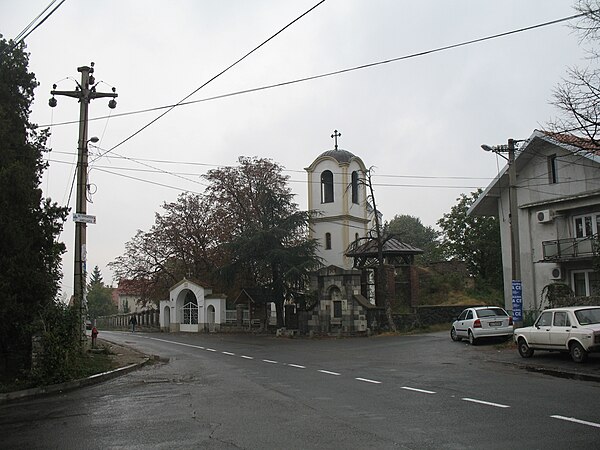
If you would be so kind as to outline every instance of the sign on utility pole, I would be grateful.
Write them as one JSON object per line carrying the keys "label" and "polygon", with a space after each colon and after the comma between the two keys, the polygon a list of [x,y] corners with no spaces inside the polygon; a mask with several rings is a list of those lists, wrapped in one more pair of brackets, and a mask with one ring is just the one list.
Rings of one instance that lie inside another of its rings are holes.
{"label": "sign on utility pole", "polygon": [[96,222],[96,216],[92,215],[83,214],[77,213],[73,213],[73,221],[77,223],[82,223],[95,224]]}
{"label": "sign on utility pole", "polygon": [[[80,339],[85,340],[85,316],[84,297],[86,278],[85,270],[86,228],[87,223],[95,223],[95,217],[87,215],[87,198],[86,193],[88,186],[87,174],[88,170],[88,110],[89,102],[93,99],[107,97],[111,98],[108,104],[109,108],[114,109],[116,105],[115,99],[118,95],[113,87],[111,93],[102,93],[96,91],[94,75],[94,63],[92,62],[90,67],[82,66],[77,69],[81,74],[81,80],[77,87],[74,91],[57,91],[55,84],[51,92],[52,97],[49,101],[49,107],[55,107],[57,103],[54,95],[61,95],[78,99],[80,108],[78,150],[76,207],[74,217],[76,224],[75,234],[74,283],[74,295],[75,307],[79,309],[80,315]],[[94,221],[90,222],[92,217]]]}

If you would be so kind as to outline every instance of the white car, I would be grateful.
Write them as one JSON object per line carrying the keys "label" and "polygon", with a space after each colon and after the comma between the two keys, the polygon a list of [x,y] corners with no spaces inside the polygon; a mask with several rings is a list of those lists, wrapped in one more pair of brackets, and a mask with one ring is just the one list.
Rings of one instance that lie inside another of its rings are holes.
{"label": "white car", "polygon": [[520,355],[524,358],[529,358],[534,354],[534,350],[544,350],[569,352],[575,362],[584,362],[589,352],[600,351],[600,306],[580,306],[549,309],[542,312],[533,326],[515,329],[514,338]]}
{"label": "white car", "polygon": [[471,345],[475,345],[477,340],[481,338],[494,337],[501,337],[508,338],[513,335],[513,319],[503,308],[492,306],[487,306],[483,307],[478,307],[468,308],[461,312],[457,319],[453,322],[450,335],[453,341],[461,341],[463,337],[468,339]]}

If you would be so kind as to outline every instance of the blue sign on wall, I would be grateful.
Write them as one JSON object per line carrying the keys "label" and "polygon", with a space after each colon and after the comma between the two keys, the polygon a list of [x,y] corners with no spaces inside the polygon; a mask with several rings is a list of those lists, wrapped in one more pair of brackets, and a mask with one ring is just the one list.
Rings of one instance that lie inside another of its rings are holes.
{"label": "blue sign on wall", "polygon": [[515,322],[519,322],[523,320],[522,297],[522,284],[521,280],[512,280],[512,307],[513,319]]}

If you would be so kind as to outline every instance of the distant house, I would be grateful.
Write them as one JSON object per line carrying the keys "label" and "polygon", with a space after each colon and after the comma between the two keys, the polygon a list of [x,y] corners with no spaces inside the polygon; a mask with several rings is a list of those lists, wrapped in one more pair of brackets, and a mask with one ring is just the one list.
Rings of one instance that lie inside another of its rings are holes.
{"label": "distant house", "polygon": [[[516,152],[516,201],[518,209],[518,220],[519,254],[523,287],[523,311],[532,311],[544,306],[541,302],[545,286],[557,282],[567,284],[577,296],[598,295],[600,277],[594,269],[594,255],[600,227],[600,149],[587,140],[570,135],[544,132],[536,130]],[[509,185],[508,166],[506,166],[471,207],[468,214],[479,216],[494,216],[500,219],[505,301],[506,307],[512,310],[511,293],[511,247],[509,215]]]}
{"label": "distant house", "polygon": [[146,282],[142,280],[136,280],[120,279],[117,288],[114,289],[113,294],[113,302],[117,305],[119,313],[138,313],[152,308],[143,305],[141,301],[145,287]]}

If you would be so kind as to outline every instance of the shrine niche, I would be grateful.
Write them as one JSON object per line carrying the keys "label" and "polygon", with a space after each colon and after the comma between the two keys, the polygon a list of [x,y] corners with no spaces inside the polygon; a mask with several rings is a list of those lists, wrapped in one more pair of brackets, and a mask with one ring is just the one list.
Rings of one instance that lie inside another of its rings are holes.
{"label": "shrine niche", "polygon": [[311,275],[311,290],[317,294],[317,302],[306,311],[306,329],[310,332],[322,334],[334,334],[367,333],[376,323],[380,308],[368,302],[366,298],[361,294],[361,272],[357,270],[345,269],[331,265],[322,268]]}
{"label": "shrine niche", "polygon": [[169,289],[169,300],[160,301],[160,323],[161,331],[172,332],[208,332],[219,331],[226,320],[226,297],[222,295],[216,295],[212,293],[212,289],[185,278]]}

